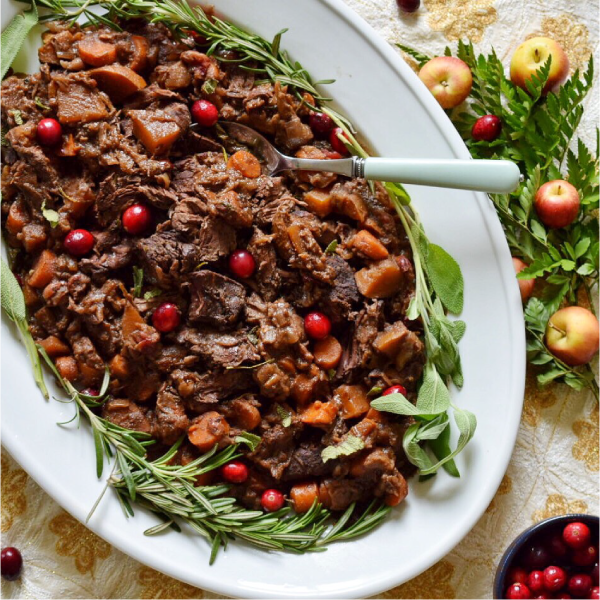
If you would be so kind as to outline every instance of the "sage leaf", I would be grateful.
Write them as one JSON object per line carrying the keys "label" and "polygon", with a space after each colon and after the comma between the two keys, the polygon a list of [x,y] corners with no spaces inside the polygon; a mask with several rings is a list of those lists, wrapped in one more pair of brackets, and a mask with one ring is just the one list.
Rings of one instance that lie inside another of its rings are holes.
{"label": "sage leaf", "polygon": [[47,209],[45,206],[45,200],[41,207],[42,213],[44,217],[50,224],[53,229],[59,224],[60,216],[58,212],[52,209]]}
{"label": "sage leaf", "polygon": [[32,27],[38,23],[38,17],[37,6],[33,0],[30,9],[15,16],[9,24],[4,30],[1,35],[0,45],[2,58],[1,73],[0,79],[4,79],[5,75],[15,59]]}
{"label": "sage leaf", "polygon": [[4,260],[2,258],[0,273],[0,295],[1,307],[12,321],[18,324],[26,321],[26,308],[23,293],[18,283],[16,278]]}
{"label": "sage leaf", "polygon": [[[437,438],[428,441],[428,446],[432,451],[436,458],[440,461],[447,458],[451,454],[450,439],[450,427],[446,427]],[[448,474],[454,477],[460,477],[460,473],[454,460],[451,458],[441,465]]]}
{"label": "sage leaf", "polygon": [[394,414],[406,416],[419,416],[423,413],[418,408],[409,401],[400,393],[393,393],[373,400],[370,404],[372,408],[382,412],[388,412]]}
{"label": "sage leaf", "polygon": [[329,446],[323,449],[321,455],[323,462],[335,459],[341,456],[347,456],[355,453],[365,448],[364,441],[360,438],[351,434],[349,434],[341,443],[335,446]]}
{"label": "sage leaf", "polygon": [[281,419],[283,427],[289,427],[292,422],[292,414],[279,404],[276,404],[276,410],[278,415]]}
{"label": "sage leaf", "polygon": [[439,414],[445,412],[450,406],[450,394],[447,387],[434,366],[428,363],[425,368],[422,383],[418,393],[416,408],[420,414]]}
{"label": "sage leaf", "polygon": [[442,248],[435,244],[429,243],[426,261],[426,267],[428,276],[434,290],[446,308],[451,312],[455,314],[462,312],[464,301],[463,297],[464,293],[464,280],[458,263]]}
{"label": "sage leaf", "polygon": [[134,284],[133,291],[133,296],[139,298],[141,295],[144,277],[144,273],[143,269],[135,266],[133,268],[133,278]]}
{"label": "sage leaf", "polygon": [[242,432],[234,438],[234,443],[243,443],[247,445],[253,453],[257,448],[263,439],[259,436],[248,432]]}
{"label": "sage leaf", "polygon": [[432,461],[423,448],[420,446],[416,437],[420,424],[417,423],[410,426],[405,433],[403,440],[403,449],[409,461],[420,469],[422,472],[432,467]]}
{"label": "sage leaf", "polygon": [[432,420],[421,425],[418,430],[416,435],[416,439],[421,440],[432,440],[436,439],[441,435],[443,431],[447,429],[449,423],[447,414],[445,413]]}

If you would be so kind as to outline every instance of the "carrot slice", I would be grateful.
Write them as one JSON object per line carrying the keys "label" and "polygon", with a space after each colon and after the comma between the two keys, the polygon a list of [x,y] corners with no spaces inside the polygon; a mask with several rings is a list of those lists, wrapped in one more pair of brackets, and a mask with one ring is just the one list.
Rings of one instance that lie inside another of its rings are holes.
{"label": "carrot slice", "polygon": [[343,350],[341,345],[335,337],[331,336],[327,336],[327,337],[316,342],[314,349],[315,362],[323,369],[333,369],[338,365],[341,359]]}
{"label": "carrot slice", "polygon": [[400,289],[402,282],[402,273],[394,259],[389,258],[381,261],[372,266],[361,269],[355,275],[356,284],[360,293],[367,298],[387,298],[397,293]]}
{"label": "carrot slice", "polygon": [[68,381],[71,382],[75,381],[79,376],[79,372],[77,364],[75,360],[72,356],[62,356],[55,359],[55,365],[58,371],[63,378]]}
{"label": "carrot slice", "polygon": [[304,199],[311,211],[320,217],[323,218],[329,215],[332,211],[332,198],[329,190],[321,189],[314,189],[304,194]]}
{"label": "carrot slice", "polygon": [[188,430],[188,439],[202,452],[207,452],[213,448],[216,444],[229,434],[230,427],[224,417],[216,411],[209,411],[200,417],[198,422],[192,425]]}
{"label": "carrot slice", "polygon": [[114,63],[117,57],[115,45],[104,42],[93,36],[87,36],[79,42],[78,50],[80,58],[87,64],[96,67],[102,67]]}
{"label": "carrot slice", "polygon": [[70,347],[56,336],[51,335],[39,342],[46,352],[50,357],[55,357],[69,354],[71,351]]}
{"label": "carrot slice", "polygon": [[94,69],[89,72],[91,77],[96,80],[100,88],[108,94],[112,100],[118,102],[123,100],[137,91],[147,86],[145,79],[128,67],[116,64],[106,66]]}
{"label": "carrot slice", "polygon": [[143,71],[148,65],[149,42],[145,37],[137,35],[132,35],[131,40],[133,47],[133,55],[130,61],[129,66],[131,69],[137,72]]}
{"label": "carrot slice", "polygon": [[228,159],[227,166],[228,169],[234,169],[240,172],[244,177],[253,178],[258,178],[261,174],[261,167],[260,163],[256,157],[247,151],[242,150],[236,152]]}
{"label": "carrot slice", "polygon": [[341,403],[341,414],[344,419],[353,419],[361,416],[367,413],[370,408],[366,389],[360,385],[342,385],[335,390],[335,398]]}

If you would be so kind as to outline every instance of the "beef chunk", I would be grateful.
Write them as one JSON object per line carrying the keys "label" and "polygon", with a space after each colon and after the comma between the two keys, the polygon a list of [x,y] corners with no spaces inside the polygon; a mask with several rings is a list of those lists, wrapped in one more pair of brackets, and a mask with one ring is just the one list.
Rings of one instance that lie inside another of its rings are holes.
{"label": "beef chunk", "polygon": [[200,260],[197,248],[192,244],[183,241],[179,234],[173,230],[164,232],[158,232],[149,237],[140,239],[135,242],[135,246],[144,270],[144,276],[151,282],[163,288],[167,288],[175,283],[178,283],[183,275],[192,272],[198,265]]}
{"label": "beef chunk", "polygon": [[241,317],[244,307],[246,294],[243,286],[230,278],[208,270],[201,270],[193,274],[190,278],[192,285],[192,300],[189,311],[189,321],[209,324],[216,326],[232,326]]}
{"label": "beef chunk", "polygon": [[135,402],[125,399],[111,398],[103,404],[102,411],[102,417],[114,424],[131,430],[147,433],[151,433],[151,427],[150,422],[145,413]]}
{"label": "beef chunk", "polygon": [[317,444],[309,443],[303,443],[298,448],[293,451],[290,462],[283,474],[282,479],[285,481],[292,481],[324,476],[332,472],[336,464],[336,461],[329,461],[325,463],[322,461],[321,454],[323,447]]}
{"label": "beef chunk", "polygon": [[297,425],[292,425],[288,427],[284,427],[281,425],[275,425],[261,432],[262,441],[258,448],[251,456],[251,460],[268,471],[274,479],[280,480],[290,464],[295,444],[295,439],[301,428]]}
{"label": "beef chunk", "polygon": [[235,229],[229,225],[221,218],[208,217],[203,220],[202,224],[195,237],[195,245],[201,261],[210,262],[214,262],[229,255],[236,247],[236,240]]}
{"label": "beef chunk", "polygon": [[285,300],[280,299],[272,303],[264,303],[255,294],[248,300],[247,315],[247,321],[260,325],[257,334],[259,341],[259,345],[263,348],[265,353],[284,350],[305,340],[304,325],[303,320]]}
{"label": "beef chunk", "polygon": [[291,389],[291,381],[289,375],[283,371],[281,367],[276,364],[270,363],[261,366],[254,370],[254,378],[258,384],[263,395],[274,400],[284,400],[289,396]]}
{"label": "beef chunk", "polygon": [[273,301],[277,297],[281,281],[281,276],[279,268],[277,266],[277,256],[275,248],[273,245],[273,236],[266,234],[255,226],[253,235],[248,244],[247,249],[252,255],[256,264],[256,269],[254,277],[257,283],[259,293],[266,301]]}
{"label": "beef chunk", "polygon": [[349,264],[339,256],[328,257],[328,263],[335,271],[336,275],[334,280],[332,286],[326,289],[321,300],[325,311],[335,322],[341,322],[347,319],[348,316],[360,298],[353,271]]}
{"label": "beef chunk", "polygon": [[184,404],[179,396],[171,386],[163,385],[158,394],[154,415],[155,419],[152,425],[152,436],[166,444],[173,444],[186,432],[189,425],[189,420],[185,412]]}
{"label": "beef chunk", "polygon": [[236,367],[245,362],[251,363],[260,360],[260,355],[248,338],[247,331],[236,331],[229,333],[210,331],[198,331],[187,328],[177,334],[177,341],[187,346],[191,352],[200,356],[210,364],[225,367]]}

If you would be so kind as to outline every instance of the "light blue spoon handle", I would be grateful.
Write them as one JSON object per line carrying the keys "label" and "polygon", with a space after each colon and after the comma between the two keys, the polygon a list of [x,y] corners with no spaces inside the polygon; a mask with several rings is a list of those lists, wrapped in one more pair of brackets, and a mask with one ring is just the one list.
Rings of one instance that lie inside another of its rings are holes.
{"label": "light blue spoon handle", "polygon": [[480,191],[491,193],[510,193],[516,189],[520,181],[520,173],[516,164],[512,162],[503,160],[468,160],[446,159],[417,159],[383,158],[373,157],[364,159],[364,178],[369,179],[383,181]]}

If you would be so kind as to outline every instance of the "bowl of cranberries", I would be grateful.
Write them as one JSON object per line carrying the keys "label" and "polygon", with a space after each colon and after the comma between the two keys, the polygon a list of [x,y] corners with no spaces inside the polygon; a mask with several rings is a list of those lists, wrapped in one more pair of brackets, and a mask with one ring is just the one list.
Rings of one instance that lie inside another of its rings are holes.
{"label": "bowl of cranberries", "polygon": [[494,598],[520,599],[583,598],[600,599],[600,591],[598,579],[598,559],[599,517],[589,515],[566,515],[548,519],[537,524],[524,531],[508,548],[501,559],[494,582]]}

